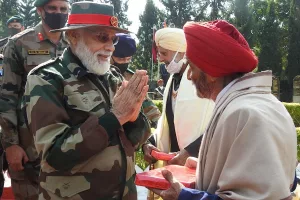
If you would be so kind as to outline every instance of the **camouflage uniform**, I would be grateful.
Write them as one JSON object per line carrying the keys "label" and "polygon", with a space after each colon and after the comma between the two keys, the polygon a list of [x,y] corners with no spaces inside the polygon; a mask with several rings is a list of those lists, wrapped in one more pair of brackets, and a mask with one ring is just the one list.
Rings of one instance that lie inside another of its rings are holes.
{"label": "camouflage uniform", "polygon": [[0,54],[3,54],[4,48],[8,41],[9,37],[7,37],[0,40]]}
{"label": "camouflage uniform", "polygon": [[[157,106],[156,106],[148,95],[147,96],[142,105],[142,108],[143,112],[148,119],[151,123],[151,127],[156,128],[157,126],[158,121],[161,115],[161,113]],[[134,73],[132,70],[128,69],[123,73],[125,80],[129,80],[133,75]]]}
{"label": "camouflage uniform", "polygon": [[38,155],[35,149],[32,133],[30,134],[24,122],[24,117],[20,114],[21,106],[21,99],[23,95],[26,82],[26,77],[30,70],[39,64],[48,60],[52,57],[58,56],[62,54],[63,50],[67,45],[66,41],[61,40],[57,45],[53,44],[47,37],[42,27],[41,23],[34,28],[26,30],[10,38],[4,52],[4,62],[3,66],[4,72],[0,97],[0,124],[2,128],[2,142],[4,149],[12,145],[16,144],[22,147],[25,151],[29,159],[28,163],[24,165],[25,171],[17,172],[9,168],[9,173],[12,180],[12,186],[16,199],[37,199],[39,163]]}
{"label": "camouflage uniform", "polygon": [[134,183],[135,176],[134,161],[134,152],[150,135],[150,126],[145,116],[141,113],[134,123],[129,122],[121,126],[115,116],[110,112],[112,100],[122,80],[122,76],[113,69],[102,76],[89,73],[68,47],[61,57],[43,64],[33,70],[28,77],[24,98],[24,112],[27,116],[29,129],[34,135],[37,150],[42,159],[41,163],[40,184],[40,194],[39,199],[114,200],[137,200],[136,187]]}

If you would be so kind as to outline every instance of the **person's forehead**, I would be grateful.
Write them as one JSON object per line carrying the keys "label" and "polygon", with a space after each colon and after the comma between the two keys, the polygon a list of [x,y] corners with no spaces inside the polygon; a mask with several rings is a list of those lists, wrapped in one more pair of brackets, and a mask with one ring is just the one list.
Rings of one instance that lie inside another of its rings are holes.
{"label": "person's forehead", "polygon": [[158,51],[160,52],[167,53],[171,51],[160,46],[158,46]]}
{"label": "person's forehead", "polygon": [[110,35],[114,35],[116,34],[116,30],[111,29],[109,28],[103,27],[99,27],[95,26],[97,27],[89,27],[88,29],[92,31],[92,32],[99,33],[106,33]]}
{"label": "person's forehead", "polygon": [[16,26],[21,26],[21,23],[17,22],[11,22],[7,25],[9,26],[13,26],[18,25]]}
{"label": "person's forehead", "polygon": [[55,6],[64,7],[68,7],[69,5],[69,3],[67,1],[63,0],[51,0],[44,6]]}

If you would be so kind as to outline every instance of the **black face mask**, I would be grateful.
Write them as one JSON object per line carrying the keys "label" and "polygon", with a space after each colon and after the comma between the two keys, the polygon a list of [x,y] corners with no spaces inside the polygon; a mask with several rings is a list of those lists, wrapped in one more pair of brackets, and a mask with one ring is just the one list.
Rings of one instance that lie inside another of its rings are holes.
{"label": "black face mask", "polygon": [[68,16],[68,14],[58,13],[49,13],[45,11],[45,16],[44,20],[47,25],[51,28],[54,29],[59,29],[65,26]]}
{"label": "black face mask", "polygon": [[13,28],[9,28],[8,31],[11,37],[12,36],[13,36],[22,31],[20,30],[22,29]]}
{"label": "black face mask", "polygon": [[122,63],[124,64],[116,63],[115,61],[114,66],[118,67],[122,75],[123,74],[125,74],[123,73],[127,70],[129,63]]}

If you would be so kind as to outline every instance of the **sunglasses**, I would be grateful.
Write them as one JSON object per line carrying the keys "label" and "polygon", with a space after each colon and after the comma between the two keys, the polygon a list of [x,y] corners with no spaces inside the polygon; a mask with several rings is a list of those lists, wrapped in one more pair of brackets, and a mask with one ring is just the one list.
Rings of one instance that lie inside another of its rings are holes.
{"label": "sunglasses", "polygon": [[92,30],[88,29],[85,29],[83,30],[87,30],[92,33],[96,35],[94,36],[96,36],[98,41],[102,43],[106,43],[111,40],[113,44],[113,45],[117,45],[119,41],[119,37],[118,36],[114,36],[110,38],[109,34],[104,32],[97,33]]}

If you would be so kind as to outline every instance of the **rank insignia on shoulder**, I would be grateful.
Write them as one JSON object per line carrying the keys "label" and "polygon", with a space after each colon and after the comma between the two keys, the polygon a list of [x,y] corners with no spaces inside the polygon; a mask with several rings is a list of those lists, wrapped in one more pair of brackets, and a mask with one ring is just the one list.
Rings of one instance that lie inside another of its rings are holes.
{"label": "rank insignia on shoulder", "polygon": [[28,50],[28,55],[49,55],[50,53],[50,51],[48,50]]}

